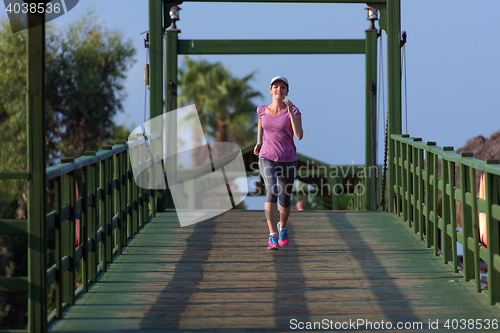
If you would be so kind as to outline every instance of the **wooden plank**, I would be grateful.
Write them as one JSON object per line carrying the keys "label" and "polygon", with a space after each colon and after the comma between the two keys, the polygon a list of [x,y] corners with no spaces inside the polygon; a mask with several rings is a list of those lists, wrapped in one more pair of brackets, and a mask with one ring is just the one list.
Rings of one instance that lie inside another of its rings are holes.
{"label": "wooden plank", "polygon": [[395,215],[384,213],[355,213],[324,211],[291,213],[289,227],[290,243],[288,247],[273,251],[267,250],[267,228],[263,211],[230,211],[210,221],[182,228],[171,213],[159,213],[131,242],[90,288],[88,293],[81,295],[74,306],[67,309],[62,320],[56,320],[51,327],[52,332],[83,330],[87,332],[98,331],[158,332],[171,331],[237,332],[270,330],[290,331],[290,319],[305,321],[321,321],[326,318],[335,321],[364,320],[392,322],[420,322],[427,326],[429,320],[443,322],[450,318],[471,319],[500,318],[499,308],[489,305],[486,297],[475,292],[473,284],[466,282],[437,256]]}

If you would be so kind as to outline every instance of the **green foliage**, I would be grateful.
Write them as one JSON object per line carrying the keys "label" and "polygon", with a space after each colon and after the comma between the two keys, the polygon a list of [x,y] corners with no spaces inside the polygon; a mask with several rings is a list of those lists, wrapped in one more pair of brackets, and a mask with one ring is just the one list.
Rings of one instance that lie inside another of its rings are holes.
{"label": "green foliage", "polygon": [[[89,13],[60,30],[47,26],[46,41],[46,67],[45,71],[46,91],[46,138],[48,159],[47,166],[57,163],[60,157],[69,156],[79,157],[85,150],[98,150],[103,144],[113,144],[118,140],[126,139],[129,132],[123,125],[119,126],[115,125],[112,120],[115,114],[122,110],[125,96],[122,91],[126,70],[134,61],[135,50],[132,46],[131,41],[125,42],[119,33],[110,31],[98,23],[94,15]],[[8,21],[3,19],[0,23],[0,91],[2,98],[0,105],[0,138],[2,145],[0,152],[0,171],[26,171],[27,159],[27,118],[26,107],[27,51],[25,31],[13,34]],[[27,276],[27,244],[25,238],[18,236],[0,236],[0,276]],[[26,181],[0,181],[0,218],[26,218]],[[8,294],[2,293],[0,297],[0,328],[23,329],[26,324],[26,294]],[[49,291],[49,303],[54,292]]]}
{"label": "green foliage", "polygon": [[135,51],[130,41],[123,43],[121,35],[115,32],[110,32],[96,22],[94,16],[90,15],[77,20],[62,32],[48,33],[47,44],[46,96],[49,106],[48,110],[47,129],[51,136],[49,142],[49,156],[53,159],[57,159],[63,156],[81,156],[85,150],[98,150],[102,144],[110,144],[111,134],[117,128],[112,120],[115,114],[123,108],[122,104],[125,96],[122,92],[124,76],[128,66],[132,64]]}
{"label": "green foliage", "polygon": [[249,83],[253,78],[255,71],[241,79],[236,78],[220,63],[210,63],[206,60],[194,61],[185,56],[185,69],[180,69],[180,84],[181,94],[179,99],[181,105],[195,104],[197,109],[204,132],[208,136],[218,142],[234,142],[241,147],[255,140],[257,123],[256,106],[252,101],[256,97],[261,97],[260,93],[252,89]]}
{"label": "green foliage", "polygon": [[292,207],[295,207],[296,203],[300,200],[304,202],[305,206],[305,210],[325,210],[322,196],[316,195],[312,195],[306,194],[308,190],[308,184],[304,183],[298,180],[294,186],[293,191],[297,193],[306,193],[304,194],[292,195],[291,199],[291,203]]}

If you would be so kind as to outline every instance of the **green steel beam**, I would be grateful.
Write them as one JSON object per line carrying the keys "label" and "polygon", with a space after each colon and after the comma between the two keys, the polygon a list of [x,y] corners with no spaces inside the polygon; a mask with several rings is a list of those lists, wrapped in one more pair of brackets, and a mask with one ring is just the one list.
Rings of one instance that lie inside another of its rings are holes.
{"label": "green steel beam", "polygon": [[365,39],[346,39],[344,40],[178,40],[178,47],[179,54],[365,54]]}
{"label": "green steel beam", "polygon": [[[387,53],[388,71],[387,75],[388,79],[388,134],[389,138],[393,134],[401,134],[401,68],[400,23],[400,0],[388,0],[387,5]],[[394,191],[393,186],[395,183],[395,176],[394,161],[388,160],[388,166],[387,177],[388,183],[387,185],[388,191],[387,195],[390,212],[394,212]],[[389,160],[394,154],[395,145],[393,140],[389,140]]]}
{"label": "green steel beam", "polygon": [[376,106],[377,61],[377,29],[370,29],[365,31],[366,39],[365,73],[366,77],[365,82],[365,172],[364,170],[365,178],[365,210],[371,210],[375,209],[375,205],[374,201],[377,196],[374,193],[374,175],[372,175],[372,167],[377,163],[373,158],[376,151],[376,146],[374,152],[373,145],[373,139],[376,143],[376,113],[377,115]]}
{"label": "green steel beam", "polygon": [[149,72],[150,86],[150,120],[163,113],[163,38],[162,15],[162,0],[149,0],[149,32],[150,40],[149,44],[150,60]]}
{"label": "green steel beam", "polygon": [[[381,4],[385,4],[388,0],[330,0],[208,0],[204,2],[224,2],[247,3],[348,3],[346,4],[353,3],[351,4],[358,3]],[[202,0],[185,0],[182,2],[199,2]]]}
{"label": "green steel beam", "polygon": [[28,289],[28,332],[47,332],[47,324],[46,263],[46,229],[45,225],[46,209],[46,195],[45,172],[46,163],[45,134],[45,98],[44,79],[45,57],[45,19],[44,14],[27,14],[28,20],[27,43],[28,64],[27,69],[27,122],[28,144],[27,155],[28,173],[33,176],[28,181],[28,275],[29,282]]}
{"label": "green steel beam", "polygon": [[[163,114],[163,30],[163,0],[149,0],[149,21],[150,41],[149,45],[150,57],[149,75],[150,101],[150,119],[153,119]],[[157,194],[160,197],[157,199],[161,201],[162,194],[159,191]],[[152,131],[160,131],[160,128],[153,128]],[[153,123],[154,126],[161,126],[161,124]],[[131,190],[135,189],[132,185],[130,189]],[[133,220],[133,215],[130,216]]]}

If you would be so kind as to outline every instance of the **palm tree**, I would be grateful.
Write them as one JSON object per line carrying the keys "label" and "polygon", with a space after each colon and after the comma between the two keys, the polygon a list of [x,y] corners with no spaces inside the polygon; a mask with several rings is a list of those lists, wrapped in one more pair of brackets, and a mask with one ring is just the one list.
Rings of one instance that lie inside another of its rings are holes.
{"label": "palm tree", "polygon": [[[234,78],[221,63],[210,63],[205,60],[194,61],[185,56],[185,69],[180,69],[180,86],[181,94],[179,100],[181,105],[195,104],[197,108],[204,134],[211,138],[216,142],[233,142],[241,146],[246,144],[255,138],[255,131],[257,123],[256,106],[251,99],[262,95],[258,92],[253,90],[249,83],[256,72],[253,72],[241,79]],[[197,146],[202,141],[198,134],[193,132],[193,145]],[[228,152],[214,152],[214,158],[219,157]],[[194,156],[192,164],[197,165]]]}

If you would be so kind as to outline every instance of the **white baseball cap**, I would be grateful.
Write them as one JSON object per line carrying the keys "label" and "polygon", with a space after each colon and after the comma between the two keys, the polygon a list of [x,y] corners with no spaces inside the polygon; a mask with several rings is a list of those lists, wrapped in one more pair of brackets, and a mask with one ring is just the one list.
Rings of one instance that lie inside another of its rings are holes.
{"label": "white baseball cap", "polygon": [[286,83],[287,87],[288,88],[289,88],[289,84],[287,79],[285,77],[281,76],[275,76],[271,81],[270,86],[272,86],[275,81],[280,80],[284,81]]}

